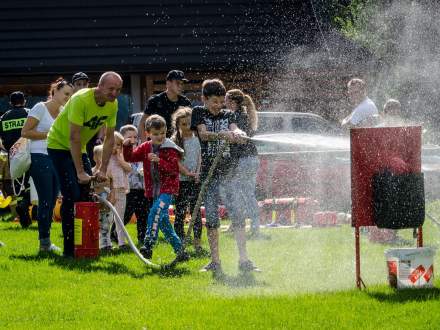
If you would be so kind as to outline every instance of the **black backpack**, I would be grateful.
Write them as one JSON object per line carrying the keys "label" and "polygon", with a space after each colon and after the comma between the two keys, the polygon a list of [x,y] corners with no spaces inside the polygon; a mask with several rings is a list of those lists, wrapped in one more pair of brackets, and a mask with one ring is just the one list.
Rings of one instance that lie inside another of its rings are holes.
{"label": "black backpack", "polygon": [[375,224],[379,228],[396,229],[415,228],[423,225],[425,216],[424,178],[423,173],[393,174],[388,170],[374,175],[373,180],[373,211]]}

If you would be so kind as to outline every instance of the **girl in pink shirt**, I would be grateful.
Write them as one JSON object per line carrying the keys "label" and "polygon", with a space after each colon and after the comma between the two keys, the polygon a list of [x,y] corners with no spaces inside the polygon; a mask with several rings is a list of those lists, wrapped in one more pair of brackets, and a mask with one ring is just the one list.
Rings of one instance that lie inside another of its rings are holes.
{"label": "girl in pink shirt", "polygon": [[[132,169],[130,164],[125,161],[122,152],[122,146],[124,139],[120,133],[115,131],[114,134],[114,143],[113,152],[110,158],[107,170],[107,175],[111,180],[111,189],[109,199],[115,207],[119,215],[123,216],[125,211],[126,201],[126,195],[129,189],[128,176]],[[119,248],[124,249],[128,247],[126,244],[124,231],[117,221],[116,223],[116,230],[118,238],[118,242]]]}

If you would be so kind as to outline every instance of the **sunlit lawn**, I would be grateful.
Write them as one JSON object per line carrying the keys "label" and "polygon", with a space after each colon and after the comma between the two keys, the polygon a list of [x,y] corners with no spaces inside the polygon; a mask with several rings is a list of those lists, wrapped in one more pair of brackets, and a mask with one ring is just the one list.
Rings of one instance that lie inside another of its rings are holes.
{"label": "sunlit lawn", "polygon": [[[36,224],[28,230],[22,230],[17,223],[0,222],[0,240],[8,244],[0,250],[0,327],[7,329],[143,329],[172,329],[273,328],[284,329],[305,328],[338,329],[368,328],[407,329],[438,329],[440,325],[440,292],[436,289],[397,291],[388,288],[383,251],[390,246],[369,243],[366,237],[362,237],[362,275],[368,289],[363,291],[355,290],[353,229],[347,225],[333,228],[297,229],[268,229],[263,231],[271,236],[271,240],[249,241],[250,256],[264,272],[247,276],[238,274],[236,250],[233,238],[225,234],[221,236],[221,252],[224,269],[228,276],[222,281],[216,281],[209,274],[197,272],[209,259],[194,259],[177,267],[173,272],[151,272],[130,252],[102,256],[97,260],[66,260],[58,256],[47,257],[37,255],[38,246]],[[427,220],[425,224],[425,245],[439,246],[440,230]],[[172,261],[171,247],[161,240],[154,252],[154,262]],[[61,225],[54,224],[52,234],[54,242],[62,246]],[[411,241],[411,231],[404,231],[400,234]],[[440,207],[431,205],[433,212],[440,217]],[[129,230],[134,236],[135,226],[129,225]],[[437,255],[435,265],[440,263]]]}

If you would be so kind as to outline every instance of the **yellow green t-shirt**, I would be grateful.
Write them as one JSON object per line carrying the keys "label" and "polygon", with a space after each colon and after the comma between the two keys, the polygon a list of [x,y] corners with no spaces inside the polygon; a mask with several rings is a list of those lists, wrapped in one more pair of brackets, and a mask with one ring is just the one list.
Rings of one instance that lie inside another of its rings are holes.
{"label": "yellow green t-shirt", "polygon": [[48,148],[66,150],[70,150],[70,122],[81,127],[81,148],[82,152],[86,152],[86,145],[89,141],[99,130],[104,125],[111,128],[116,126],[116,121],[118,106],[117,99],[113,102],[106,102],[104,106],[97,105],[95,101],[94,92],[94,88],[87,88],[79,91],[72,96],[67,103],[52,125],[47,137]]}

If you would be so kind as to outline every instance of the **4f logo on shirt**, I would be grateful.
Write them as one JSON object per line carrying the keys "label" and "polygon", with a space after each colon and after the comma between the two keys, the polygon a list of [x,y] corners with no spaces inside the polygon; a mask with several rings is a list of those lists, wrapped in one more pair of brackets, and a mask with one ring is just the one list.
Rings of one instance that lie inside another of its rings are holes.
{"label": "4f logo on shirt", "polygon": [[94,130],[102,126],[104,122],[107,118],[107,116],[97,117],[99,116],[94,116],[88,121],[84,123],[85,128],[86,127],[88,127],[92,130]]}

